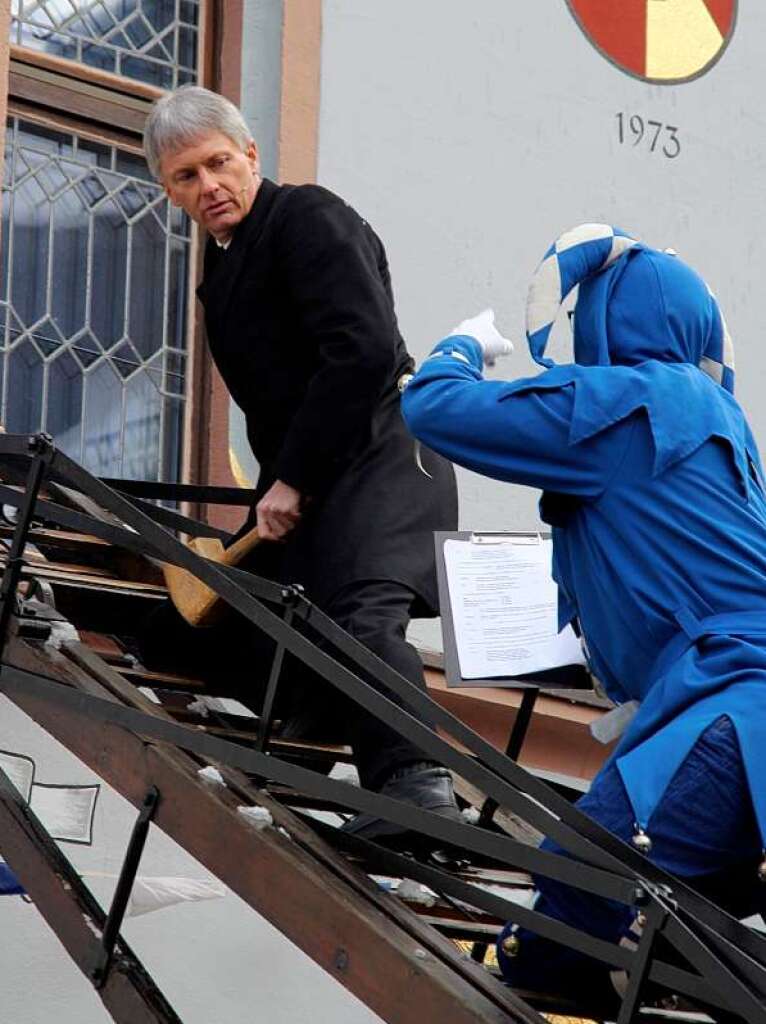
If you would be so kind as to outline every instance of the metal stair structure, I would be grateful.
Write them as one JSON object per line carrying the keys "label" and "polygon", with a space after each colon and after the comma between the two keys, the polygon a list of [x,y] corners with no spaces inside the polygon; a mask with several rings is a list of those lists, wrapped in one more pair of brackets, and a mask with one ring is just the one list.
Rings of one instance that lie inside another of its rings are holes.
{"label": "metal stair structure", "polygon": [[[175,535],[227,535],[156,501],[248,504],[252,493],[233,489],[98,480],[58,450],[46,435],[0,435],[0,505],[17,509],[14,523],[0,529],[6,540],[0,596],[0,691],[134,805],[138,816],[111,907],[104,911],[2,771],[0,775],[0,852],[116,1022],[176,1022],[180,1020],[119,932],[150,822],[163,830],[383,1019],[394,1024],[540,1024],[542,1011],[627,1022],[657,1019],[766,1022],[766,941],[586,817],[564,796],[505,756],[350,637],[294,588],[200,558]],[[478,823],[457,823],[326,775],[329,765],[351,758],[341,745],[282,741],[274,731],[273,709],[286,651],[451,770],[464,803],[475,806]],[[205,683],[197,678],[147,670],[132,655],[129,639],[138,617],[166,597],[158,565],[164,562],[184,567],[277,644],[261,714],[247,719],[205,704]],[[575,1005],[552,992],[523,994],[504,987],[484,953],[508,919],[628,973],[621,1006]],[[534,872],[637,908],[645,925],[635,950],[609,943],[539,914],[521,899]],[[341,832],[336,823],[363,810],[406,827],[416,840],[411,851],[394,851]],[[536,835],[552,836],[569,854],[565,857],[536,849]],[[62,620],[74,625],[80,639],[49,643]]]}

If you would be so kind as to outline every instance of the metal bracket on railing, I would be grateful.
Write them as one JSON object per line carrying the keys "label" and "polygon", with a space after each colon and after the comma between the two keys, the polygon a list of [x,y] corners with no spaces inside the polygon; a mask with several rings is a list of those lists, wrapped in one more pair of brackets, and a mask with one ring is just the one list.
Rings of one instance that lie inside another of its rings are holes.
{"label": "metal bracket on railing", "polygon": [[94,987],[100,989],[105,985],[110,973],[115,948],[148,833],[150,823],[158,805],[160,796],[156,787],[151,787],[146,794],[129,842],[124,861],[104,927],[100,950],[90,974]]}

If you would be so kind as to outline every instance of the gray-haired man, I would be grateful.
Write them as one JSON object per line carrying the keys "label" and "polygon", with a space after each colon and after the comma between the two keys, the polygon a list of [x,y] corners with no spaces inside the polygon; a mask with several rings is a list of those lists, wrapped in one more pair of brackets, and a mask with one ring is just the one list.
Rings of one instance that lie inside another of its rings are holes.
{"label": "gray-haired man", "polygon": [[[309,597],[348,631],[411,681],[424,686],[421,662],[404,635],[411,614],[436,614],[432,532],[456,528],[457,500],[451,464],[425,449],[418,460],[400,414],[398,382],[413,366],[397,325],[384,246],[367,223],[344,201],[317,185],[279,186],[261,176],[256,145],[238,109],[222,97],[197,87],[185,87],[165,97],[154,106],[145,130],[145,155],[170,198],[209,234],[200,289],[211,353],[235,401],[245,413],[250,444],[260,467],[253,516],[263,538],[275,542],[258,546],[247,568],[280,581],[303,583]],[[341,725],[353,746],[363,785],[452,816],[458,816],[449,774],[383,724],[347,701],[340,701],[315,679],[295,674],[282,712],[303,732],[332,717],[336,731]],[[246,656],[264,644],[239,627],[239,656]],[[209,636],[183,642],[198,664],[200,645],[215,646]],[[365,835],[380,834],[381,824],[360,820],[355,824]],[[240,698],[257,704],[261,688],[250,683]],[[220,671],[221,642],[214,665]]]}

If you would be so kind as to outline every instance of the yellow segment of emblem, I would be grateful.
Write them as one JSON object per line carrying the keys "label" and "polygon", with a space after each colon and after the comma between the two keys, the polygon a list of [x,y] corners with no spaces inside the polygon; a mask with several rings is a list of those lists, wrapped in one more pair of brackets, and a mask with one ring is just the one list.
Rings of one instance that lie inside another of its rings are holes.
{"label": "yellow segment of emblem", "polygon": [[648,0],[647,21],[647,59],[646,74],[648,78],[670,80],[687,78],[698,73],[713,59],[722,47],[724,40],[704,0]]}

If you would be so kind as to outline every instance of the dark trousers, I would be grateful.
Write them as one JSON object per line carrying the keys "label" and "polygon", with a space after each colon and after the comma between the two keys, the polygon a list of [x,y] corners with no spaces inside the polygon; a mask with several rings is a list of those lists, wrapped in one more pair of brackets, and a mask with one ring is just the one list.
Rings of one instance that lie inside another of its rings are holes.
{"label": "dark trousers", "polygon": [[[675,776],[648,823],[647,832],[652,841],[650,860],[677,876],[735,916],[741,918],[766,911],[766,889],[757,872],[762,846],[735,729],[728,716],[722,716],[703,733]],[[589,999],[611,995],[621,978],[610,978],[610,967],[576,951],[508,925],[500,940],[513,931],[520,940],[518,955],[508,958],[498,943],[498,957],[506,982],[516,987]],[[621,903],[598,898],[555,881],[539,877],[535,879],[539,893],[534,909],[598,937],[614,942],[635,940],[634,927],[635,912]],[[617,767],[611,762],[594,780],[589,792],[578,803],[579,808],[628,843],[634,833],[634,815]],[[542,848],[566,855],[557,844],[546,839]]]}
{"label": "dark trousers", "polygon": [[[203,677],[211,694],[236,698],[256,713],[260,713],[275,648],[274,642],[241,616],[231,612],[219,626],[195,629],[187,625],[170,604],[154,611],[141,630],[139,650],[146,667]],[[299,719],[307,738],[351,743],[363,787],[377,789],[396,768],[427,759],[420,750],[294,658],[286,655],[274,712],[282,719]],[[331,618],[395,670],[425,690],[422,664],[416,650],[406,640],[405,635],[415,594],[407,588],[390,580],[372,580],[346,585],[323,609]]]}

